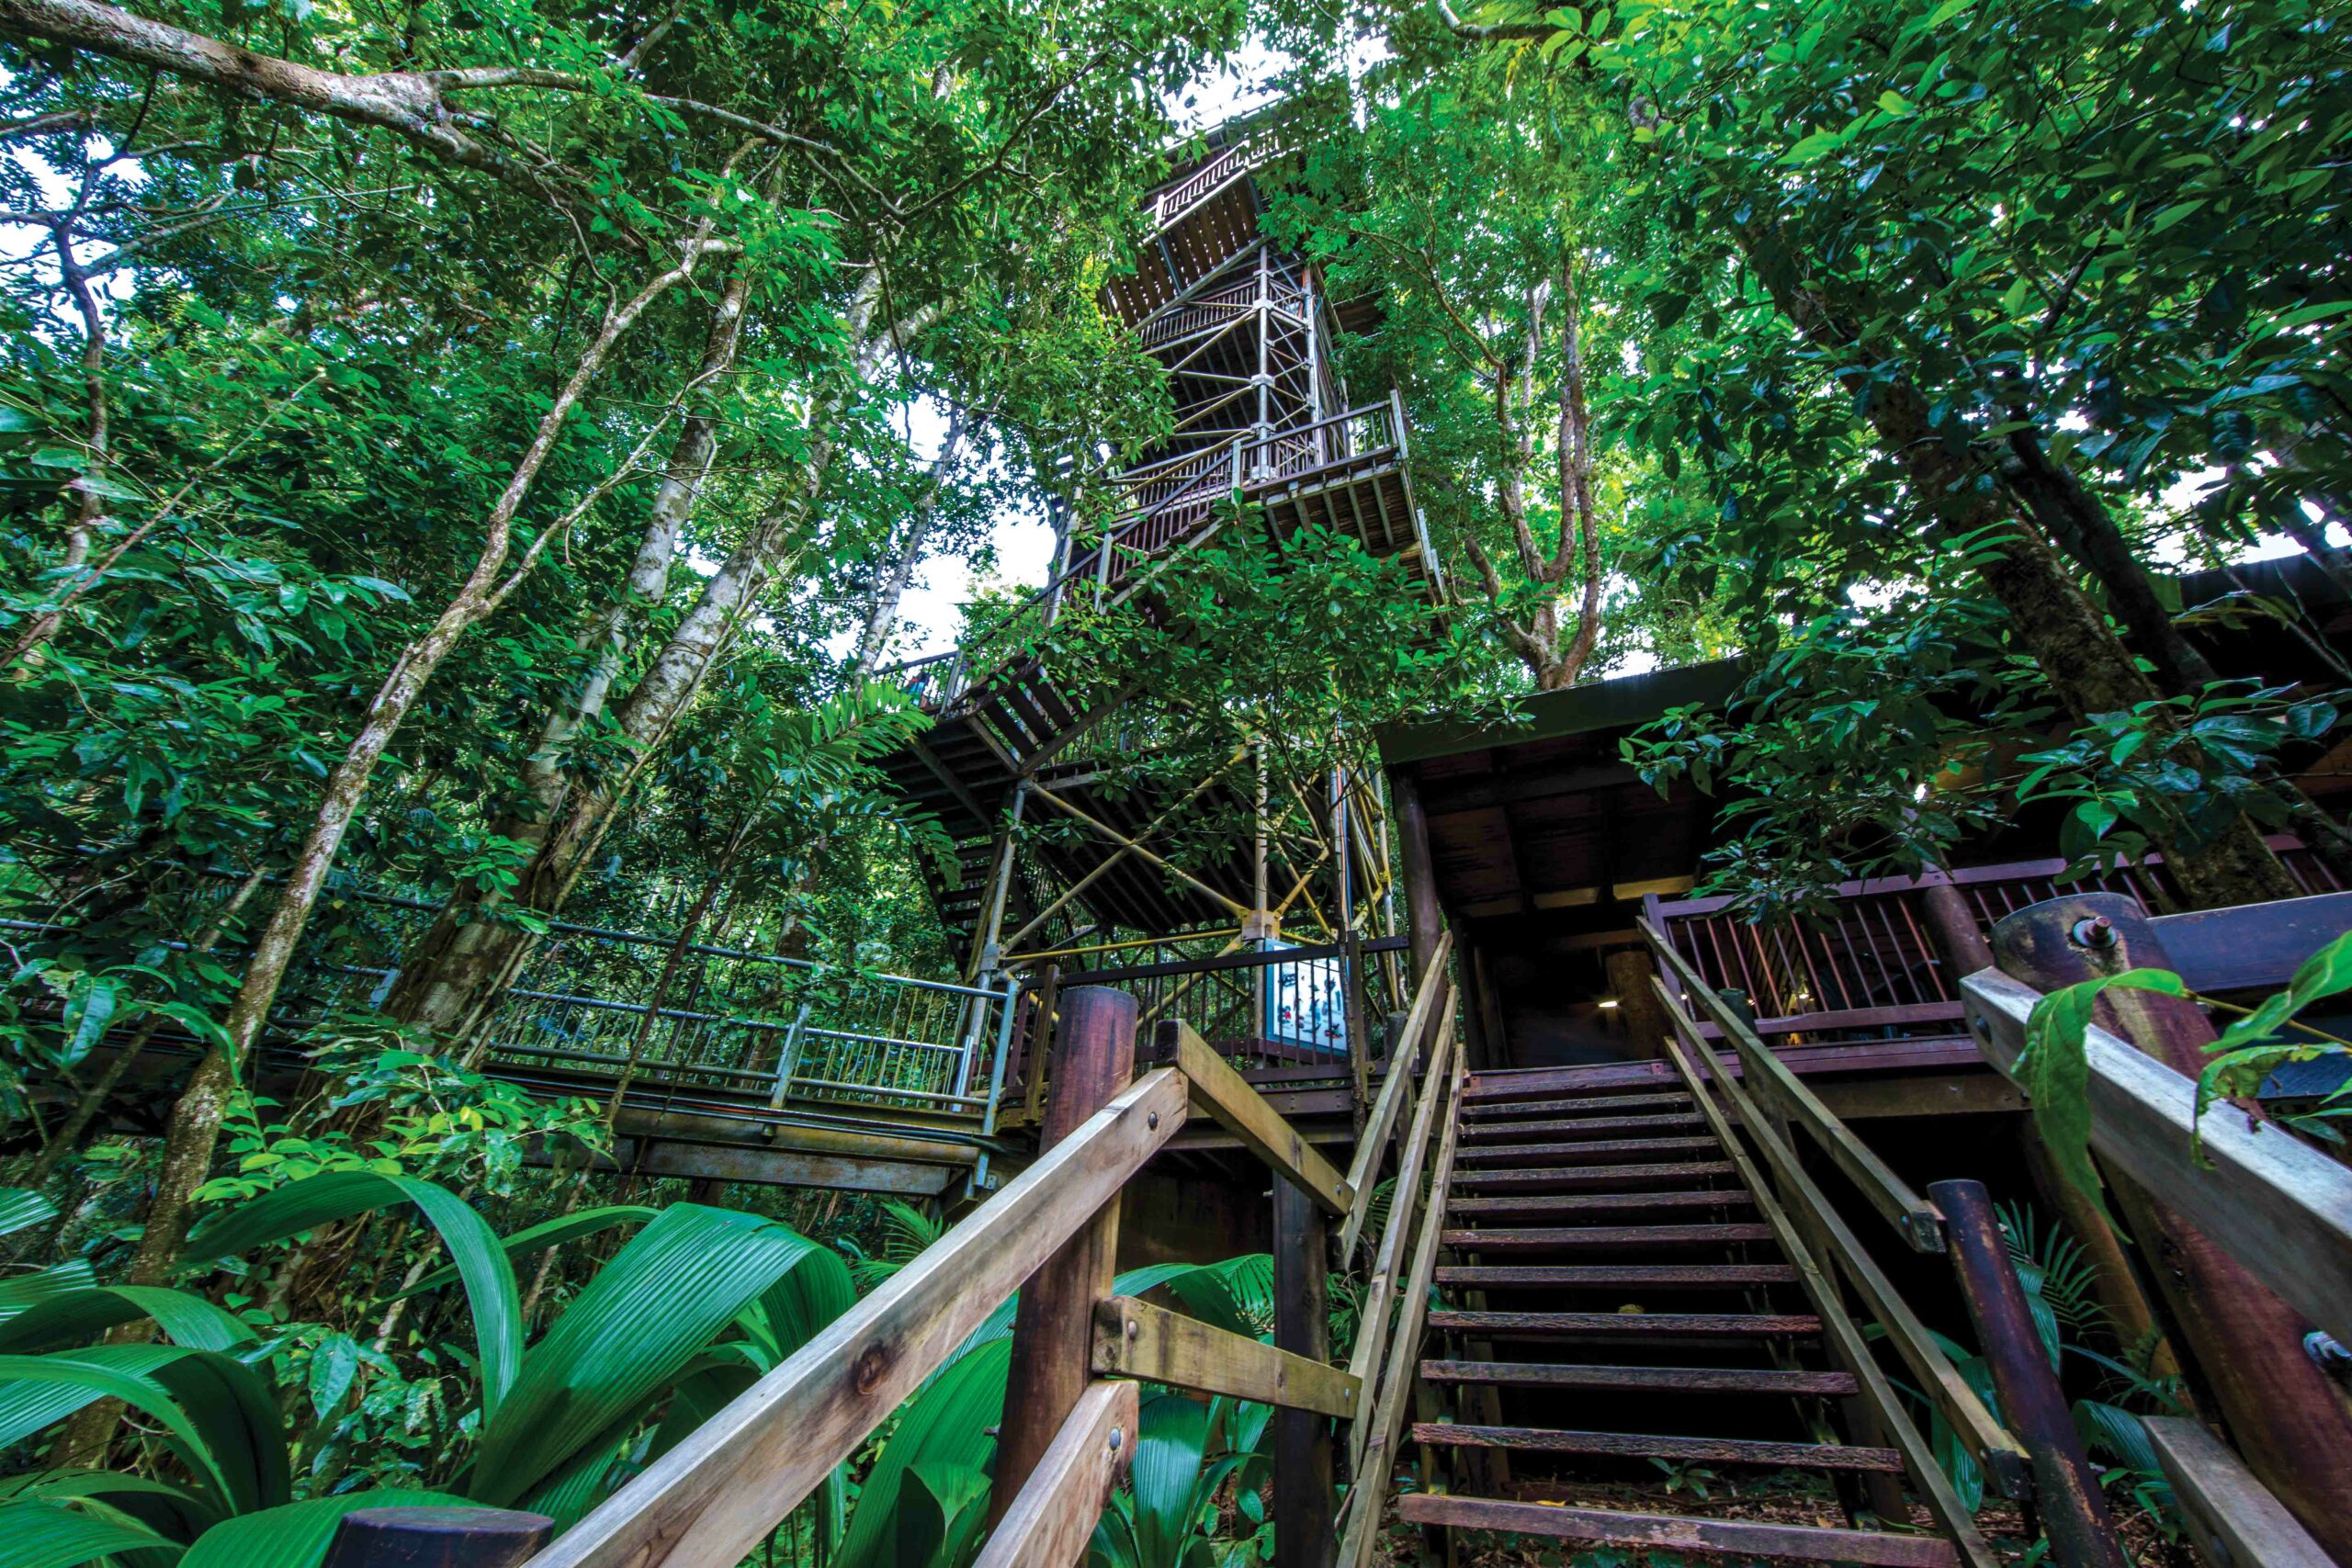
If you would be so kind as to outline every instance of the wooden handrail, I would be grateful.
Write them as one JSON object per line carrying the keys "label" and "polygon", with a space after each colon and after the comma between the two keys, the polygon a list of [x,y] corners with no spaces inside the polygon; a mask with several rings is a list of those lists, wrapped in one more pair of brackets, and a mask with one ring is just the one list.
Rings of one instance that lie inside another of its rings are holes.
{"label": "wooden handrail", "polygon": [[2335,1561],[2234,1453],[2211,1434],[2200,1421],[2177,1417],[2154,1417],[2142,1422],[2165,1475],[2170,1483],[2188,1531],[2205,1562],[2237,1568],[2335,1568]]}
{"label": "wooden handrail", "polygon": [[1162,1068],[1136,1082],[892,1278],[746,1391],[535,1557],[526,1568],[730,1568],[745,1557],[1046,1259],[1080,1230],[1186,1121],[1188,1095],[1181,1074]]}
{"label": "wooden handrail", "polygon": [[[2177,1211],[2293,1308],[2342,1341],[2352,1342],[2352,1170],[2282,1131],[2254,1126],[2244,1111],[2224,1101],[2211,1106],[2199,1123],[2192,1080],[2103,1029],[2093,1025],[2085,1036],[2092,1146],[2102,1158]],[[1971,1029],[1992,1066],[2013,1078],[2028,1020],[2041,992],[1988,968],[1962,979]],[[2193,1136],[2201,1131],[2202,1164],[2193,1151]]]}
{"label": "wooden handrail", "polygon": [[[1960,1499],[1842,1305],[1834,1286],[1725,1119],[1685,1051],[1685,1039],[1669,1036],[1662,1043],[1668,1060],[1697,1104],[1812,1301],[1826,1334],[1860,1383],[1862,1395],[1892,1438],[1932,1517],[1951,1540],[1964,1568],[1996,1568],[2001,1560],[1979,1532],[1973,1513]],[[1719,1072],[1712,1074],[1776,1168],[1816,1218],[1835,1225],[1836,1216],[1735,1080]],[[1849,1247],[1860,1254],[1849,1232],[1842,1232],[1837,1244],[1842,1255]],[[2007,1450],[2021,1461],[2010,1439]],[[1697,1051],[1699,1056],[1713,1061],[1712,1054]],[[2009,1473],[2023,1474],[2021,1462]]]}
{"label": "wooden handrail", "polygon": [[[1379,1364],[1375,1391],[1363,1395],[1370,1403],[1364,1438],[1357,1449],[1335,1568],[1367,1568],[1389,1488],[1393,1457],[1402,1432],[1406,1394],[1418,1379],[1421,1331],[1443,1228],[1442,1208],[1454,1165],[1460,1119],[1448,1115],[1430,1179],[1431,1211],[1425,1222],[1403,1292],[1396,1325]],[[1430,1082],[1429,1098],[1458,1099],[1465,1074],[1458,1062],[1447,1078]],[[1367,1379],[1366,1389],[1374,1390],[1375,1380]]]}
{"label": "wooden handrail", "polygon": [[[784,1519],[1018,1287],[1026,1312],[1038,1283],[1115,1206],[1125,1183],[1183,1126],[1194,1105],[1238,1135],[1277,1176],[1297,1213],[1339,1215],[1354,1208],[1355,1190],[1192,1029],[1177,1021],[1159,1034],[1168,1062],[1116,1095],[969,1217],[537,1555],[526,1568],[731,1568]],[[1371,1393],[1359,1374],[1320,1361],[1318,1345],[1292,1340],[1304,1356],[1132,1299],[1112,1296],[1091,1303],[1091,1346],[1082,1347],[1092,1369],[1363,1423]],[[1068,1410],[997,1524],[982,1564],[1072,1563],[1136,1440],[1136,1382],[1095,1382]],[[1097,987],[1073,993],[1124,1004],[1127,1021],[1106,1062],[1124,1062],[1132,1038],[1132,1001]],[[1442,1066],[1455,1061],[1448,1028],[1434,1053]],[[1327,1246],[1318,1218],[1311,1253],[1319,1262]],[[1441,1227],[1424,1227],[1424,1254]],[[1329,1507],[1329,1464],[1318,1486]]]}
{"label": "wooden handrail", "polygon": [[1128,1380],[1095,1382],[1084,1393],[977,1559],[974,1568],[1030,1568],[1079,1561],[1118,1480],[1132,1465],[1139,1417],[1138,1384]]}
{"label": "wooden handrail", "polygon": [[[1370,1379],[1389,1312],[1395,1304],[1397,1274],[1416,1216],[1422,1207],[1419,1177],[1422,1156],[1437,1116],[1448,1110],[1453,1067],[1457,1060],[1450,1014],[1441,1026],[1441,1037],[1433,1056],[1429,1090],[1421,1096],[1400,1162],[1387,1222],[1380,1239],[1360,1316],[1357,1344],[1349,1370],[1360,1377]],[[1360,1459],[1367,1433],[1360,1429],[1351,1437],[1351,1461]],[[1442,1190],[1431,1194],[1432,1224],[1442,1220]]]}
{"label": "wooden handrail", "polygon": [[[1686,1067],[1675,1041],[1695,1052],[1697,1061],[1716,1065],[1709,1075],[1755,1141],[1778,1182],[1776,1190],[1785,1202],[1801,1206],[1828,1241],[1832,1256],[1818,1262],[1844,1275],[1961,1442],[2005,1495],[2014,1496],[2030,1488],[2022,1446],[1993,1416],[1833,1206],[1736,1078],[1724,1072],[1659,982],[1654,979],[1677,1037],[1667,1042],[1678,1073]],[[1751,1175],[1747,1155],[1733,1145],[1727,1124],[1717,1129],[1744,1177]],[[1693,1088],[1702,1113],[1716,1124],[1722,1117],[1705,1091]]]}
{"label": "wooden handrail", "polygon": [[1374,1179],[1418,1060],[1419,1044],[1441,992],[1450,988],[1443,974],[1453,944],[1453,932],[1442,932],[1423,972],[1388,1066],[1385,1080],[1363,1130],[1346,1179],[1353,1197],[1340,1239],[1340,1258],[1351,1258],[1367,1218]]}
{"label": "wooden handrail", "polygon": [[[1638,929],[1659,962],[1734,1044],[1750,1083],[1770,1097],[1821,1147],[1915,1251],[1941,1252],[1944,1248],[1941,1220],[1935,1208],[1855,1136],[1778,1057],[1648,919],[1639,920]],[[1668,989],[1659,987],[1670,1014],[1691,1022]]]}
{"label": "wooden handrail", "polygon": [[1188,1080],[1193,1106],[1210,1116],[1282,1177],[1291,1180],[1332,1215],[1349,1213],[1355,1194],[1350,1184],[1261,1094],[1182,1020],[1163,1020],[1155,1030],[1155,1057],[1159,1064],[1176,1068]]}

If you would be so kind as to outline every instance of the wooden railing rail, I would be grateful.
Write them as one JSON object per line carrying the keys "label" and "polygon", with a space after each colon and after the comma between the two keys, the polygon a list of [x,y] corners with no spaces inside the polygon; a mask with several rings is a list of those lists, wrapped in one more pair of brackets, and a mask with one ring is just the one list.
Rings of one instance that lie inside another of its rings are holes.
{"label": "wooden railing rail", "polygon": [[[1133,1459],[1138,1405],[1133,1379],[1270,1404],[1305,1446],[1276,1450],[1276,1506],[1331,1532],[1335,1503],[1328,1418],[1362,1426],[1371,1393],[1360,1373],[1327,1364],[1321,1285],[1331,1219],[1351,1210],[1351,1185],[1188,1026],[1171,1022],[1157,1037],[1163,1065],[1131,1084],[1136,1003],[1123,993],[1080,987],[1065,994],[1064,1058],[1046,1126],[1068,1130],[1030,1168],[810,1342],[532,1559],[527,1568],[730,1568],[752,1551],[1014,1292],[1022,1292],[998,1471],[998,1518],[980,1563],[1063,1568],[1078,1560],[1112,1488]],[[1121,1190],[1197,1108],[1232,1132],[1277,1175],[1277,1314],[1273,1345],[1108,1290]],[[1441,1032],[1438,1059],[1452,1063],[1450,1033]],[[1063,1308],[1079,1303],[1074,1336]]]}
{"label": "wooden railing rail", "polygon": [[1387,1066],[1386,1077],[1363,1128],[1346,1180],[1353,1195],[1340,1237],[1339,1258],[1344,1262],[1351,1258],[1367,1220],[1375,1175],[1402,1106],[1404,1096],[1410,1091],[1421,1038],[1434,1015],[1451,1017],[1451,987],[1445,976],[1445,966],[1453,943],[1451,931],[1441,933],[1430,961],[1419,977],[1413,998]]}
{"label": "wooden railing rail", "polygon": [[[2260,1128],[2236,1105],[2218,1101],[2198,1121],[2192,1080],[2096,1024],[2085,1037],[2093,1148],[2103,1161],[2167,1203],[2292,1306],[2343,1342],[2352,1343],[2352,1170],[2281,1130]],[[1989,968],[1963,979],[1970,1025],[1993,1066],[2013,1077],[2031,1011],[2042,992]],[[2202,1164],[2192,1148],[2193,1136],[2201,1134]]]}
{"label": "wooden railing rail", "polygon": [[1668,1010],[1690,1026],[1695,1047],[1705,1053],[1695,1021],[1676,1003],[1672,991],[1678,989],[1690,999],[1734,1045],[1750,1089],[1764,1097],[1818,1145],[1916,1252],[1944,1251],[1941,1217],[1931,1202],[1917,1192],[1866,1146],[1761,1040],[1751,1024],[1711,987],[1651,919],[1643,919],[1638,928],[1663,969],[1677,984],[1667,989]]}
{"label": "wooden railing rail", "polygon": [[1330,1215],[1348,1214],[1355,1196],[1351,1185],[1235,1069],[1183,1020],[1167,1020],[1156,1028],[1155,1061],[1182,1072],[1189,1086],[1193,1109],[1209,1115],[1276,1173],[1290,1180]]}
{"label": "wooden railing rail", "polygon": [[1076,1562],[1082,1555],[1114,1489],[1132,1465],[1139,1417],[1138,1384],[1128,1380],[1093,1382],[1083,1394],[976,1560],[975,1568],[1032,1568]]}
{"label": "wooden railing rail", "polygon": [[730,1568],[745,1557],[1045,1260],[1084,1226],[1186,1120],[1188,1096],[1181,1074],[1163,1068],[1136,1082],[910,1263],[531,1560],[533,1568]]}
{"label": "wooden railing rail", "polygon": [[[2107,987],[2096,1001],[2098,1025],[2086,1029],[2080,1085],[2088,1113],[2087,1144],[2120,1227],[2138,1245],[2185,1370],[2194,1368],[2199,1413],[2225,1429],[2251,1472],[2336,1562],[2352,1562],[2352,1410],[2328,1371],[2308,1352],[2313,1325],[2340,1339],[2352,1335],[2352,1170],[2235,1103],[2215,1104],[2198,1118],[2193,1082],[2220,1040],[2212,1020],[2190,998],[2143,989]],[[2143,969],[2186,970],[2173,956],[2173,933],[2286,970],[2338,932],[2266,905],[2211,911],[2165,931],[2132,896],[2098,891],[2062,895],[2006,915],[1991,931],[1993,965],[1963,980],[1970,1025],[1985,1057],[2012,1077],[2041,996]]]}
{"label": "wooden railing rail", "polygon": [[[1456,1052],[1442,1049],[1424,1092],[1427,1101],[1438,1102],[1438,1119],[1444,1128],[1432,1163],[1425,1204],[1399,1180],[1381,1250],[1391,1269],[1374,1273],[1374,1283],[1389,1280],[1397,1320],[1384,1343],[1368,1322],[1359,1328],[1359,1355],[1367,1343],[1374,1348],[1366,1364],[1363,1398],[1368,1406],[1351,1438],[1351,1485],[1340,1522],[1340,1542],[1334,1568],[1366,1568],[1372,1558],[1405,1420],[1407,1397],[1417,1381],[1423,1323],[1444,1227],[1442,1209],[1455,1158],[1460,1122],[1452,1112],[1467,1074]],[[1409,1270],[1399,1282],[1391,1270],[1399,1251],[1388,1246],[1391,1233],[1400,1247],[1417,1213],[1423,1212]],[[1450,1033],[1441,1043],[1451,1047]]]}
{"label": "wooden railing rail", "polygon": [[[1661,982],[1652,981],[1678,1039],[1667,1041],[1675,1069],[1688,1079],[1690,1059],[1709,1066],[1709,1077],[1755,1142],[1774,1180],[1770,1192],[1758,1191],[1759,1201],[1775,1193],[1782,1212],[1793,1210],[1830,1255],[1816,1260],[1826,1276],[1832,1269],[1849,1281],[1926,1396],[2000,1492],[2014,1498],[2030,1492],[2030,1472],[2021,1445],[1985,1407],[1927,1327],[1799,1161],[1773,1118],[1747,1092],[1757,1080],[1752,1071],[1735,1078],[1697,1035],[1693,1022]],[[1753,1164],[1728,1136],[1728,1122],[1716,1127],[1744,1179],[1753,1177]],[[1702,1112],[1715,1124],[1723,1121],[1710,1096],[1693,1085]],[[1841,1306],[1835,1299],[1822,1315],[1846,1321]]]}

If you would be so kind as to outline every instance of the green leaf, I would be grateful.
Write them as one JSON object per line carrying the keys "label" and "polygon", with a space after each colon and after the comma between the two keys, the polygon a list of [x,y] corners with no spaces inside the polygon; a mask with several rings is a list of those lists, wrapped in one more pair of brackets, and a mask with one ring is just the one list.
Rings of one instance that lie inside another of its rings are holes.
{"label": "green leaf", "polygon": [[188,1348],[224,1351],[255,1341],[256,1336],[242,1320],[202,1298],[185,1292],[160,1287],[96,1286],[52,1296],[9,1317],[0,1327],[0,1352],[24,1354],[53,1349],[121,1324],[151,1317],[170,1342]]}
{"label": "green leaf", "polygon": [[101,1398],[113,1397],[151,1416],[164,1427],[165,1444],[187,1463],[221,1513],[240,1513],[284,1501],[288,1489],[285,1439],[270,1393],[255,1370],[220,1353],[152,1345],[125,1345],[41,1356],[0,1355],[0,1446],[22,1440]]}
{"label": "green leaf", "polygon": [[180,1568],[317,1568],[345,1514],[379,1507],[470,1506],[472,1500],[452,1494],[429,1491],[382,1490],[350,1493],[265,1509],[223,1523],[206,1532],[181,1560]]}
{"label": "green leaf", "polygon": [[115,1555],[141,1568],[180,1561],[183,1544],[134,1524],[96,1517],[51,1501],[9,1501],[0,1504],[0,1559],[6,1568],[73,1568]]}
{"label": "green leaf", "polygon": [[502,1507],[512,1504],[621,1421],[636,1419],[745,1308],[808,1258],[830,1251],[775,1220],[682,1202],[667,1208],[601,1270],[526,1357],[506,1401],[485,1420],[473,1463],[471,1490],[482,1502]]}
{"label": "green leaf", "polygon": [[76,1258],[26,1275],[0,1280],[0,1323],[6,1322],[47,1300],[96,1286],[95,1271],[87,1260]]}
{"label": "green leaf", "polygon": [[[662,1211],[649,1205],[621,1204],[582,1210],[529,1226],[503,1238],[501,1245],[511,1264],[553,1247],[619,1225],[643,1224],[654,1218]],[[386,1301],[399,1300],[443,1287],[459,1279],[456,1266],[448,1266],[428,1274]]]}
{"label": "green leaf", "polygon": [[522,1357],[523,1326],[514,1274],[494,1233],[476,1211],[446,1189],[419,1179],[367,1171],[334,1171],[288,1182],[197,1228],[179,1257],[183,1272],[297,1235],[330,1223],[403,1201],[413,1203],[449,1248],[466,1287],[482,1370],[484,1422],[487,1427],[516,1377]]}
{"label": "green leaf", "polygon": [[983,1468],[994,1451],[996,1440],[989,1433],[1001,1420],[1011,1348],[1010,1339],[997,1339],[970,1351],[939,1375],[900,1411],[859,1493],[842,1542],[830,1568],[881,1568],[897,1561],[888,1553],[895,1533],[894,1522],[910,1470],[919,1463],[934,1475],[953,1467]]}
{"label": "green leaf", "polygon": [[26,1189],[0,1187],[0,1235],[6,1235],[56,1218],[58,1212],[54,1203],[43,1195]]}
{"label": "green leaf", "polygon": [[2091,1124],[2086,1039],[2098,998],[2109,989],[2137,989],[2177,996],[2188,994],[2184,981],[2173,971],[2139,968],[2072,985],[2041,998],[2028,1018],[2025,1046],[2013,1069],[2030,1101],[2035,1125],[2057,1167],[2074,1187],[2103,1207],[2098,1177],[2090,1158],[2088,1142]]}

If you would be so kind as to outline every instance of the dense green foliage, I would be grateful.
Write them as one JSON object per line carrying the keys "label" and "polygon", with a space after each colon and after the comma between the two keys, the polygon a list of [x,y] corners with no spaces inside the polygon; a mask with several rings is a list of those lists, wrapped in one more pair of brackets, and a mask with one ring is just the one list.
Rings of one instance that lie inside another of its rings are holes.
{"label": "dense green foliage", "polygon": [[[942,1212],[775,1190],[697,1190],[605,1167],[650,1022],[604,1103],[537,1094],[479,1070],[482,1019],[563,922],[654,933],[623,961],[649,1011],[693,1002],[697,942],[835,966],[760,993],[775,1015],[859,971],[952,976],[974,961],[924,892],[956,851],[876,766],[929,726],[889,667],[927,636],[899,607],[927,564],[971,570],[966,647],[980,663],[1050,649],[1067,691],[1130,697],[1069,759],[1133,764],[1112,789],[1178,793],[1255,747],[1283,781],[1365,765],[1374,728],[1403,716],[1497,717],[1525,695],[1653,663],[1745,660],[1731,704],[1670,713],[1624,748],[1644,779],[1717,796],[1729,828],[1705,870],[1755,919],[1804,919],[1841,883],[1933,865],[2022,818],[2084,869],[2159,850],[2184,904],[2243,902],[2291,889],[2259,834],[2290,829],[2352,878],[2352,838],[2289,781],[2338,738],[2344,671],[2299,606],[2245,592],[2183,605],[2172,576],[2285,536],[2352,592],[2352,43],[2322,0],[1622,0],[1611,6],[1203,0],[956,0],[917,7],[780,0],[747,7],[26,0],[0,18],[0,1118],[12,1275],[0,1284],[0,1538],[48,1562],[313,1562],[338,1511],[395,1495],[526,1504],[571,1520],[936,1235]],[[1249,42],[1279,51],[1263,222],[1366,328],[1338,345],[1356,400],[1399,389],[1444,603],[1336,536],[1264,547],[1235,514],[1124,611],[1075,605],[1044,640],[993,557],[1003,519],[1041,513],[1084,543],[1112,473],[1169,431],[1166,390],[1099,294],[1148,241],[1140,199],[1191,154],[1170,107]],[[961,1568],[984,1517],[1008,1311],[778,1536],[781,1550],[856,1568]],[[1261,1550],[1263,1410],[1148,1400],[1132,1483],[1094,1539],[1105,1568],[1196,1568],[1218,1530]],[[2282,1030],[2335,970],[2232,1029],[2205,1092],[2234,1096],[2331,1042]],[[2288,640],[2332,675],[2290,685],[2217,679],[2199,636],[2220,626]],[[2079,1031],[2044,1024],[2035,1060],[2064,1160],[2080,1171]],[[1250,1333],[1266,1326],[1257,1269],[1137,1275]],[[1170,831],[1170,862],[1204,867],[1244,852],[1243,788]],[[308,1068],[286,1104],[260,1089],[265,1032]],[[1283,834],[1311,840],[1321,806],[1275,790]]]}

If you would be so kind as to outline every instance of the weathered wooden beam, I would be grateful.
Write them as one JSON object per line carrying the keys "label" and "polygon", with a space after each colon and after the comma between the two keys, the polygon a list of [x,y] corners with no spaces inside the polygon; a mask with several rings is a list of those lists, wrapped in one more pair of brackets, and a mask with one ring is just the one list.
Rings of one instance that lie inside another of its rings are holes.
{"label": "weathered wooden beam", "polygon": [[[1289,1382],[1303,1379],[1328,1382],[1329,1351],[1329,1274],[1331,1239],[1329,1216],[1304,1188],[1277,1175],[1272,1190],[1274,1348],[1295,1362]],[[1336,1464],[1329,1410],[1284,1405],[1272,1416],[1274,1568],[1329,1568],[1335,1545]],[[1340,1390],[1348,1415],[1354,1416],[1363,1402],[1361,1385]]]}
{"label": "weathered wooden beam", "polygon": [[910,1196],[938,1196],[967,1175],[967,1168],[742,1145],[654,1142],[639,1149],[637,1139],[618,1138],[609,1160],[597,1161],[597,1168],[635,1172],[644,1176],[672,1177]]}
{"label": "weathered wooden beam", "polygon": [[2339,892],[2305,897],[2153,917],[2148,922],[2177,961],[2177,970],[2193,989],[2207,993],[2245,989],[2283,988],[2298,966],[2314,952],[2352,926],[2352,892]]}
{"label": "weathered wooden beam", "polygon": [[[2177,1211],[2280,1297],[2338,1338],[2352,1344],[2352,1170],[2280,1130],[2252,1126],[2245,1111],[2224,1101],[2210,1107],[2201,1122],[2202,1164],[2192,1153],[2193,1082],[2186,1077],[2095,1024],[2085,1037],[2093,1146],[2105,1162]],[[1992,1064],[2009,1075],[2024,1044],[2026,1023],[2041,993],[1996,971],[1984,971],[1962,981],[1972,1022]]]}
{"label": "weathered wooden beam", "polygon": [[2143,1423],[2191,1537],[2209,1568],[2335,1568],[2335,1562],[2234,1453],[2194,1419],[2153,1416]]}
{"label": "weathered wooden beam", "polygon": [[1136,1083],[933,1245],[532,1559],[529,1568],[733,1568],[909,1395],[1038,1265],[1080,1230],[1185,1121],[1188,1097],[1180,1074],[1160,1069]]}
{"label": "weathered wooden beam", "polygon": [[484,1507],[435,1506],[368,1507],[347,1514],[338,1522],[320,1568],[514,1568],[548,1540],[554,1521],[541,1514]]}
{"label": "weathered wooden beam", "polygon": [[1351,1419],[1358,1412],[1360,1380],[1352,1374],[1129,1296],[1111,1296],[1097,1304],[1093,1319],[1091,1361],[1097,1372]]}
{"label": "weathered wooden beam", "polygon": [[[1427,1225],[1442,1226],[1448,1195],[1443,1187],[1432,1188],[1426,1206],[1420,1199],[1419,1170],[1434,1118],[1444,1115],[1450,1142],[1458,1143],[1459,1134],[1453,1116],[1454,1067],[1459,1057],[1450,1031],[1445,1031],[1433,1058],[1428,1090],[1419,1104],[1394,1188],[1387,1223],[1380,1237],[1359,1318],[1358,1337],[1350,1370],[1359,1376],[1369,1376],[1385,1331],[1388,1314],[1395,1304],[1399,1274],[1417,1217],[1427,1208]],[[1368,1431],[1362,1429],[1351,1435],[1351,1460],[1360,1456]]]}
{"label": "weathered wooden beam", "polygon": [[[1652,921],[1644,918],[1637,926],[1658,962],[1736,1045],[1750,1088],[1769,1095],[1782,1111],[1828,1155],[1915,1251],[1942,1251],[1941,1222],[1932,1204],[1917,1193],[1826,1108],[1815,1092],[1783,1065],[1749,1025],[1705,980]],[[1682,1011],[1669,987],[1657,988],[1670,1015]]]}
{"label": "weathered wooden beam", "polygon": [[1155,1030],[1155,1060],[1181,1071],[1190,1086],[1193,1105],[1230,1133],[1275,1172],[1295,1183],[1326,1211],[1335,1215],[1347,1213],[1355,1195],[1348,1182],[1261,1094],[1182,1020],[1163,1020]]}
{"label": "weathered wooden beam", "polygon": [[1091,1534],[1119,1481],[1133,1462],[1138,1420],[1138,1388],[1134,1382],[1111,1381],[1093,1383],[1083,1393],[981,1551],[973,1568],[1068,1568],[1083,1559]]}
{"label": "weathered wooden beam", "polygon": [[1368,1217],[1370,1198],[1385,1145],[1391,1134],[1419,1055],[1419,1044],[1433,1010],[1451,1000],[1443,968],[1453,942],[1450,931],[1440,935],[1427,962],[1421,966],[1419,983],[1387,1066],[1381,1090],[1368,1117],[1346,1179],[1353,1196],[1340,1238],[1340,1258],[1350,1259]]}
{"label": "weathered wooden beam", "polygon": [[2130,1568],[2116,1525],[2072,1419],[2071,1408],[2030,1311],[1989,1194],[1978,1180],[1945,1180],[1929,1189],[1944,1216],[1952,1263],[2005,1418],[2026,1446],[2034,1481],[2034,1512],[2041,1521],[2052,1561],[2064,1568]]}

